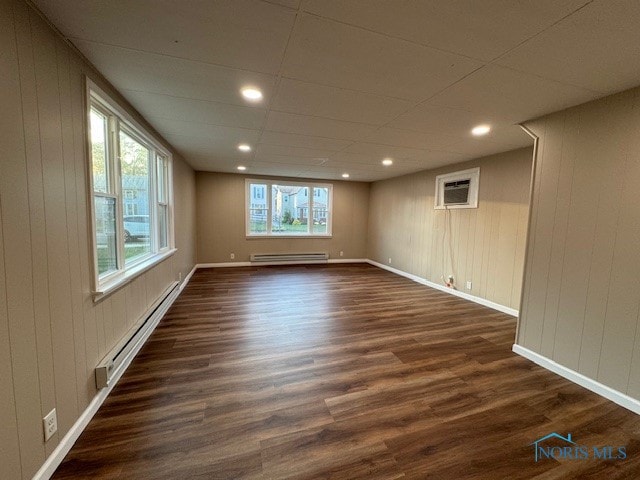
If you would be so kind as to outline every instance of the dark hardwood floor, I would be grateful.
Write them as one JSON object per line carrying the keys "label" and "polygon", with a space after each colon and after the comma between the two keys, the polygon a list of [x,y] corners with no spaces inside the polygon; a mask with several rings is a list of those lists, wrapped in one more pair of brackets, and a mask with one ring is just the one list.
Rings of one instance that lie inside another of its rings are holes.
{"label": "dark hardwood floor", "polygon": [[[237,268],[198,270],[55,474],[54,478],[207,479],[325,479],[568,479],[640,479],[640,417],[511,353],[515,330],[515,318],[420,285],[377,268],[362,264],[350,265]],[[533,441],[552,432],[571,433],[574,441],[585,446],[626,445],[627,460],[534,460]]]}

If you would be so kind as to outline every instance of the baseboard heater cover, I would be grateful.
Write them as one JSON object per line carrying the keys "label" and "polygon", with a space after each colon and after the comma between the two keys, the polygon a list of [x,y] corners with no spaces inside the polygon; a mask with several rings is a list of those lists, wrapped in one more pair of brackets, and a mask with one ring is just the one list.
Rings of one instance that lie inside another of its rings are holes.
{"label": "baseboard heater cover", "polygon": [[251,254],[250,259],[253,262],[296,262],[319,261],[326,261],[329,257],[328,253],[283,253],[281,254]]}
{"label": "baseboard heater cover", "polygon": [[125,365],[128,358],[134,351],[137,345],[145,341],[159,322],[180,292],[179,286],[179,282],[174,282],[163,294],[160,298],[134,326],[129,330],[129,334],[114,347],[102,360],[95,369],[95,380],[97,389],[101,389],[109,386],[112,379],[116,376],[116,372]]}

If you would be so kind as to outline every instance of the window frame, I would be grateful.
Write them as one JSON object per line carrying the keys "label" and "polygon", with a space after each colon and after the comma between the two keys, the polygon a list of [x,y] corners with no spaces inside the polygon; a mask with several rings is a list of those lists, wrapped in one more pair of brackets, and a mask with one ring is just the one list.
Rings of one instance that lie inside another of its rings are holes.
{"label": "window frame", "polygon": [[[115,100],[87,77],[85,77],[85,114],[88,199],[91,231],[89,232],[93,270],[93,297],[96,302],[118,289],[176,252],[173,213],[173,159],[170,151],[166,148],[142,126]],[[120,135],[121,131],[149,151],[148,175],[149,179],[148,199],[149,205],[149,236],[150,252],[127,264],[125,256],[124,225],[125,210],[124,205],[125,191],[122,187],[120,148]],[[95,200],[96,196],[115,199],[116,269],[100,274],[98,264]],[[107,138],[105,138],[105,168],[107,172],[107,192],[94,192],[94,184],[91,129],[91,113],[94,109],[107,118]],[[166,158],[166,168],[167,246],[159,249],[160,234],[159,230],[158,171],[158,157]]]}
{"label": "window frame", "polygon": [[[436,176],[435,182],[434,209],[469,209],[478,208],[479,185],[480,175],[480,168],[476,167],[470,169],[448,173]],[[444,205],[444,191],[445,183],[467,180],[470,181],[468,198],[469,200],[467,204],[462,204]]]}
{"label": "window frame", "polygon": [[[332,238],[333,210],[333,184],[327,183],[303,182],[288,180],[260,179],[259,178],[247,178],[245,181],[245,235],[246,239],[265,238]],[[273,185],[289,186],[307,188],[309,193],[307,198],[309,202],[308,205],[308,232],[304,234],[289,235],[276,233],[272,233],[272,217],[273,211],[272,189]],[[250,212],[252,209],[252,205],[250,201],[251,189],[252,184],[266,185],[266,194],[265,203],[267,214],[266,231],[263,233],[252,233],[250,230]],[[326,233],[313,233],[311,227],[314,199],[313,188],[328,188],[328,196],[327,215],[328,217]]]}

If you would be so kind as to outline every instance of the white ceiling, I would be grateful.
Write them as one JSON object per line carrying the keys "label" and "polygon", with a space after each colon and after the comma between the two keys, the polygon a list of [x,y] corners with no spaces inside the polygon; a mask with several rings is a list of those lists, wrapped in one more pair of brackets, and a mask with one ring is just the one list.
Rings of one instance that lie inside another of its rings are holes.
{"label": "white ceiling", "polygon": [[[346,171],[352,180],[373,181],[530,145],[530,140],[515,124],[640,84],[640,3],[636,0],[274,0],[34,0],[40,9],[197,170],[235,172],[239,164],[247,165],[247,173],[337,179]],[[240,89],[248,85],[260,87],[265,98],[254,105],[241,98]],[[485,122],[494,127],[487,137],[471,137],[470,128]],[[250,143],[254,151],[245,154],[237,150],[238,143]],[[395,159],[391,168],[380,165],[385,156]]]}

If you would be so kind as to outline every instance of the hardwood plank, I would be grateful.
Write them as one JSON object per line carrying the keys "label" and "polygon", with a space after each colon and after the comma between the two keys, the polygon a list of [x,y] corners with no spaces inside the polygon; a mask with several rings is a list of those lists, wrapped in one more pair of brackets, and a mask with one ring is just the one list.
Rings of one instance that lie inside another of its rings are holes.
{"label": "hardwood plank", "polygon": [[[58,470],[53,478],[250,478],[261,479],[372,478],[376,479],[423,478],[635,478],[640,458],[640,417],[511,353],[516,321],[511,317],[418,284],[367,264],[235,268],[198,270]],[[584,445],[628,445],[629,458],[624,461],[533,461],[532,441],[554,431],[571,434]]]}

